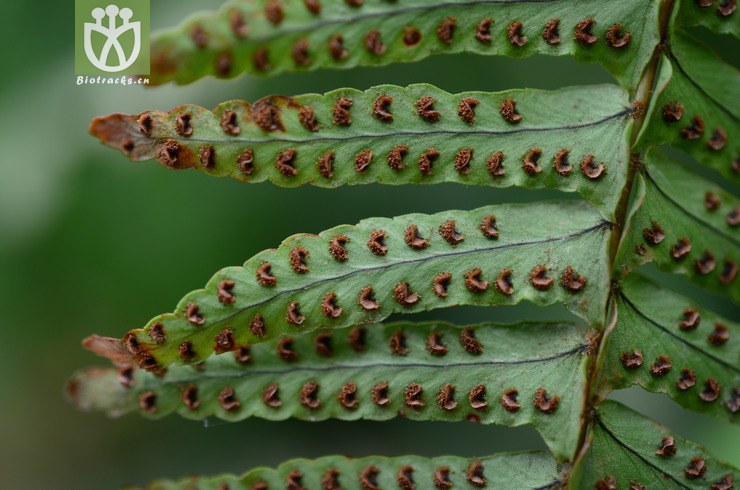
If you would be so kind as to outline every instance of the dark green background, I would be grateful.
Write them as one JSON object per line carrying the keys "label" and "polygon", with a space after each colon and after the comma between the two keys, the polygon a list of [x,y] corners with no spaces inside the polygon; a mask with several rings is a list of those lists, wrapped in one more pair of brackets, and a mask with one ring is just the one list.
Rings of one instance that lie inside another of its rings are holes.
{"label": "dark green background", "polygon": [[[185,88],[167,86],[153,90],[74,86],[73,2],[45,1],[40,2],[6,2],[2,37],[4,70],[0,90],[0,372],[0,489],[99,489],[194,473],[236,472],[298,456],[390,454],[438,454],[482,455],[496,451],[544,447],[537,433],[527,428],[513,430],[472,424],[422,423],[400,420],[388,423],[271,423],[253,419],[232,426],[215,421],[206,426],[174,417],[155,423],[133,416],[113,421],[101,415],[77,413],[63,398],[63,384],[75,369],[106,362],[80,349],[79,340],[92,333],[118,336],[160,312],[172,310],[182,294],[202,286],[216,269],[235,264],[297,232],[317,232],[341,223],[353,223],[367,216],[475,207],[490,203],[560,196],[556,193],[460,187],[352,187],[332,191],[309,188],[284,190],[270,184],[252,185],[211,178],[193,171],[174,173],[154,163],[132,164],[116,152],[104,148],[85,133],[91,117],[112,112],[136,112],[151,108],[167,110],[185,102],[211,107],[228,98],[255,99],[271,93],[321,92],[343,86],[363,88],[379,83],[431,82],[449,91],[505,89],[519,87],[555,88],[568,85],[610,82],[610,76],[597,65],[578,65],[572,60],[540,57],[524,60],[462,56],[434,58],[423,63],[353,71],[288,74],[267,81],[247,76],[228,83],[207,80]],[[740,465],[740,430],[682,410],[663,397],[630,390],[616,396],[713,450],[719,456]],[[569,318],[564,309],[513,308],[448,310],[434,314],[457,321]],[[161,27],[172,24],[198,8],[216,8],[217,0],[152,0],[152,26]],[[737,65],[737,41],[701,33]],[[737,320],[737,308],[707,293],[697,293],[699,300]],[[691,291],[682,281],[656,274],[662,280]]]}

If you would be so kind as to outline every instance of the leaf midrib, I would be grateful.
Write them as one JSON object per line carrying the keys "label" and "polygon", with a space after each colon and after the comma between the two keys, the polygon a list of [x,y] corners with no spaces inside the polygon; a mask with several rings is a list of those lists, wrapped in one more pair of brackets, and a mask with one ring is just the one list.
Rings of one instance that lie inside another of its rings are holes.
{"label": "leaf midrib", "polygon": [[740,373],[740,368],[737,367],[717,357],[685,339],[677,335],[669,329],[651,318],[644,313],[627,297],[623,289],[621,288],[617,291],[620,297],[632,310],[651,324],[673,338],[695,350],[696,350],[718,363],[724,367],[736,372],[736,373]]}
{"label": "leaf midrib", "polygon": [[308,23],[295,27],[279,28],[273,33],[261,36],[249,37],[240,42],[245,44],[256,42],[258,43],[272,40],[288,34],[307,32],[319,29],[326,26],[342,24],[350,24],[368,19],[393,15],[403,15],[408,13],[421,12],[429,12],[450,7],[474,7],[478,5],[509,4],[535,4],[558,3],[563,0],[471,0],[463,2],[440,2],[429,5],[408,6],[397,8],[389,8],[385,10],[364,13],[331,19],[324,19]]}
{"label": "leaf midrib", "polygon": [[284,138],[256,139],[234,138],[220,139],[169,137],[161,137],[156,140],[174,140],[184,143],[193,142],[198,143],[229,144],[233,143],[242,144],[268,144],[275,143],[312,144],[322,142],[343,142],[387,138],[413,138],[431,136],[444,136],[448,135],[459,136],[498,136],[532,132],[565,131],[576,130],[600,125],[623,116],[631,114],[632,109],[628,107],[618,112],[604,117],[598,120],[584,123],[562,126],[546,127],[519,128],[508,130],[477,130],[473,131],[457,130],[404,131],[355,135],[343,137],[321,137],[304,139]]}
{"label": "leaf midrib", "polygon": [[667,51],[668,56],[671,61],[679,70],[689,83],[716,106],[720,111],[724,113],[735,122],[738,122],[738,117],[732,113],[720,102],[712,95],[705,90],[685,69],[678,58],[670,48]]}
{"label": "leaf midrib", "polygon": [[604,432],[616,442],[620,446],[637,457],[642,462],[653,470],[658,472],[661,477],[667,476],[678,485],[682,488],[688,489],[691,488],[683,484],[672,475],[661,469],[642,456],[641,454],[616,436],[603,422],[600,416],[597,414],[595,418],[597,422]]}
{"label": "leaf midrib", "polygon": [[706,221],[702,218],[693,213],[684,207],[671,196],[668,192],[664,191],[655,179],[650,175],[649,170],[646,169],[645,174],[647,178],[653,185],[656,190],[675,207],[681,212],[690,218],[696,221],[721,237],[727,240],[740,248],[740,240],[728,235],[723,231],[717,228],[712,224]]}
{"label": "leaf midrib", "polygon": [[[416,263],[421,263],[442,258],[462,256],[497,250],[550,243],[578,238],[594,231],[610,227],[610,223],[603,220],[590,227],[568,235],[541,240],[513,243],[496,246],[446,252],[434,255],[406,260],[400,260],[374,267],[358,268],[344,274],[320,279],[305,285],[280,291],[261,301],[247,305],[237,309],[230,314],[208,325],[203,329],[198,330],[177,338],[179,340],[192,338],[206,329],[211,329],[231,320],[248,310],[271,302],[282,296],[291,294],[319,286],[326,283],[339,282],[353,276],[370,272],[375,272]],[[156,347],[151,351],[155,351],[165,348],[164,344],[160,347]]]}
{"label": "leaf midrib", "polygon": [[280,369],[261,369],[247,370],[243,372],[210,375],[207,367],[204,375],[192,378],[179,378],[175,380],[164,380],[162,384],[174,384],[188,382],[200,382],[208,380],[231,379],[238,379],[252,376],[267,375],[285,375],[300,372],[328,372],[350,370],[360,370],[382,368],[392,369],[397,368],[424,369],[451,369],[465,367],[508,366],[545,363],[583,353],[588,349],[588,344],[582,343],[566,351],[556,353],[547,357],[516,360],[493,360],[466,362],[459,362],[442,364],[436,363],[414,362],[401,363],[383,362],[360,364],[343,364],[333,363],[327,366],[313,366],[307,365],[287,367]]}

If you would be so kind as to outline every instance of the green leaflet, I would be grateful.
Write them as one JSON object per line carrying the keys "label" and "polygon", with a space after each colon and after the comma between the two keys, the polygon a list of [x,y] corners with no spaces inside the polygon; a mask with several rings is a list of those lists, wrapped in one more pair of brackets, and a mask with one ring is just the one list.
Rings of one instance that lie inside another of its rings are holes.
{"label": "green leaflet", "polygon": [[[158,84],[174,81],[184,84],[209,75],[231,77],[244,72],[272,74],[287,70],[308,70],[322,67],[347,69],[360,65],[382,65],[399,61],[416,61],[433,54],[466,52],[523,57],[536,54],[571,55],[584,62],[600,62],[625,86],[635,88],[658,42],[658,0],[615,1],[605,0],[448,0],[444,1],[406,0],[402,3],[368,0],[354,8],[343,0],[323,0],[308,2],[321,5],[320,13],[312,13],[302,1],[263,0],[256,1],[232,0],[217,13],[203,13],[193,16],[178,27],[155,35],[152,44],[152,82]],[[587,32],[581,36],[589,45],[576,41],[575,35],[578,24],[590,18],[596,20],[590,31],[596,40],[589,39]],[[551,34],[545,27],[552,19],[559,19],[559,24]],[[617,24],[625,27],[621,34],[617,27],[612,35],[607,34]],[[629,43],[620,47],[626,39],[620,36],[629,31]]]}
{"label": "green leaflet", "polygon": [[[614,401],[607,401],[595,411],[592,439],[587,452],[576,465],[569,481],[573,488],[593,488],[702,489],[730,489],[739,472],[729,465],[715,459],[702,447],[684,439],[649,419]],[[643,486],[630,486],[633,481]]]}
{"label": "green leaflet", "polygon": [[736,183],[740,183],[740,140],[736,137],[740,132],[740,103],[740,76],[735,68],[721,60],[715,53],[697,41],[682,33],[675,33],[671,40],[670,49],[663,57],[658,74],[655,94],[651,100],[646,120],[638,138],[637,147],[642,148],[668,143],[688,153],[701,163],[718,171]]}
{"label": "green leaflet", "polygon": [[[111,147],[119,148],[133,160],[156,159],[173,168],[194,167],[210,175],[231,177],[251,182],[271,181],[288,188],[308,183],[322,187],[379,182],[393,184],[456,182],[501,187],[554,188],[568,192],[577,192],[595,204],[606,217],[611,217],[626,181],[631,123],[628,95],[616,86],[572,88],[552,92],[532,90],[514,90],[495,94],[474,92],[452,95],[425,83],[408,87],[380,86],[363,92],[346,88],[323,95],[310,94],[292,98],[272,97],[250,104],[238,101],[226,102],[212,112],[196,106],[183,106],[168,113],[152,111],[132,116],[116,114],[93,121],[90,131]],[[508,122],[500,112],[503,101],[516,100],[516,110],[523,119],[517,124]],[[335,106],[342,97],[352,101],[344,113]],[[435,102],[423,111],[418,108],[424,97],[431,97]],[[534,166],[525,168],[524,162],[529,154]],[[592,162],[585,166],[581,163],[591,155]],[[338,119],[352,124],[337,125]],[[565,149],[565,157],[555,159]]]}
{"label": "green leaflet", "polygon": [[[186,417],[198,419],[215,416],[232,422],[253,416],[279,421],[291,417],[314,421],[328,418],[385,420],[400,416],[416,420],[464,421],[473,418],[481,422],[517,426],[531,423],[539,432],[557,457],[572,460],[579,440],[580,423],[584,414],[589,341],[592,333],[582,327],[566,324],[478,325],[464,328],[436,322],[422,324],[402,323],[326,331],[260,343],[230,355],[212,356],[197,367],[171,366],[162,378],[138,369],[131,383],[121,384],[116,371],[95,369],[80,373],[72,382],[71,399],[81,408],[100,410],[115,415],[138,409],[141,413],[159,418],[175,411]],[[559,400],[554,410],[539,394]],[[421,391],[408,391],[416,385]]]}
{"label": "green leaflet", "polygon": [[674,23],[680,26],[694,26],[698,25],[706,27],[712,31],[730,34],[736,37],[740,37],[740,22],[738,22],[738,14],[735,13],[737,4],[736,0],[679,0],[675,8]]}
{"label": "green leaflet", "polygon": [[[597,388],[604,395],[613,390],[637,384],[650,391],[665,393],[686,408],[732,422],[740,406],[740,342],[740,326],[700,307],[689,299],[659,286],[636,273],[621,282],[616,298],[618,313],[617,325],[608,335],[600,364],[601,379]],[[669,361],[661,362],[660,355]]]}
{"label": "green leaflet", "polygon": [[224,475],[211,478],[191,477],[178,482],[166,481],[157,481],[148,486],[148,490],[186,490],[255,489],[260,488],[317,489],[321,488],[355,490],[403,488],[417,488],[421,489],[446,488],[444,482],[449,482],[452,488],[471,489],[483,486],[490,489],[547,489],[560,487],[561,481],[554,459],[548,454],[533,451],[516,453],[503,453],[477,459],[469,459],[451,456],[424,458],[416,456],[350,458],[338,456],[330,456],[314,460],[298,459],[283,463],[277,469],[257,468],[241,476]]}
{"label": "green leaflet", "polygon": [[448,211],[432,215],[413,214],[391,219],[373,217],[355,226],[343,225],[316,235],[295,235],[275,249],[265,251],[248,260],[243,267],[229,267],[218,272],[205,287],[183,297],[175,312],[154,317],[144,329],[132,330],[123,340],[142,366],[155,370],[175,362],[201,362],[214,351],[216,337],[232,329],[235,346],[259,342],[285,334],[296,334],[323,327],[335,328],[378,322],[395,312],[415,312],[458,305],[510,305],[525,300],[541,305],[561,303],[597,327],[603,324],[610,279],[606,255],[611,228],[592,207],[580,201],[490,206],[471,211]]}
{"label": "green leaflet", "polygon": [[740,230],[737,225],[740,218],[740,201],[734,196],[690,171],[665,153],[653,150],[646,155],[644,174],[637,176],[638,198],[631,212],[617,259],[620,274],[625,275],[634,267],[653,260],[661,269],[687,275],[690,280],[706,288],[727,296],[736,302],[740,302],[740,289],[737,278],[737,265],[740,258]]}

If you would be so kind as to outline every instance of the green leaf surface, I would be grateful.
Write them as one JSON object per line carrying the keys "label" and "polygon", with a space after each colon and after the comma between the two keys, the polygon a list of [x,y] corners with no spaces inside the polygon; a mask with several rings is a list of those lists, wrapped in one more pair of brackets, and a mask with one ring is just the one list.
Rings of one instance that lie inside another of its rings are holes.
{"label": "green leaf surface", "polygon": [[637,148],[643,148],[668,143],[688,153],[705,166],[716,170],[736,183],[740,183],[740,125],[740,75],[737,69],[721,60],[718,55],[701,43],[685,34],[678,32],[672,36],[669,47],[662,59],[658,74],[655,93],[651,100],[647,116],[648,123],[643,126],[637,142]]}
{"label": "green leaf surface", "polygon": [[[607,218],[612,216],[620,194],[614,191],[625,186],[632,123],[627,93],[614,85],[564,89],[559,91],[515,90],[499,93],[472,92],[453,95],[425,83],[408,87],[378,86],[364,92],[346,88],[323,95],[311,94],[291,98],[273,97],[250,104],[239,101],[226,102],[212,112],[196,106],[184,106],[167,113],[156,111],[130,116],[116,114],[93,121],[90,131],[111,147],[119,148],[133,160],[157,159],[172,168],[194,168],[214,176],[227,176],[249,182],[271,181],[287,188],[309,183],[321,187],[380,182],[386,184],[431,184],[450,182],[501,187],[551,188],[578,193],[595,204]],[[515,100],[520,122],[508,122],[501,113],[502,102]],[[337,125],[337,101],[343,98],[352,101],[347,113],[350,125]],[[461,103],[475,99],[472,119],[461,116]],[[222,121],[231,114],[240,134],[228,134]],[[374,110],[380,97],[392,98],[382,113]],[[435,100],[428,110],[420,111],[418,103],[426,96]],[[534,156],[534,167],[525,168],[524,160],[535,149],[541,154]],[[559,172],[553,163],[561,150],[567,150]],[[492,166],[495,154],[501,154],[497,173]],[[403,146],[403,158],[391,158]],[[305,122],[306,110],[312,114],[312,123]],[[582,168],[582,162],[590,156],[592,163]],[[140,129],[143,120],[147,122],[146,135]]]}
{"label": "green leaf surface", "polygon": [[607,401],[594,412],[593,434],[587,453],[579,460],[569,481],[572,488],[597,488],[602,489],[615,488],[677,489],[730,489],[738,476],[737,469],[712,457],[703,447],[682,438],[664,427],[617,402]]}
{"label": "green leaf surface", "polygon": [[[314,421],[328,418],[386,420],[399,416],[415,420],[463,421],[472,419],[486,424],[533,425],[559,458],[573,459],[585,410],[586,372],[591,331],[571,324],[525,324],[507,325],[483,324],[464,328],[438,323],[400,323],[319,332],[260,343],[231,355],[212,356],[199,366],[172,366],[162,378],[138,369],[129,383],[121,384],[117,370],[91,370],[78,374],[70,384],[73,403],[81,408],[105,411],[114,415],[136,410],[145,415],[159,417],[175,412],[189,418],[200,419],[215,416],[232,422],[253,416],[279,421],[291,417]],[[538,393],[557,401],[554,410]],[[422,388],[418,397],[408,391],[413,385]]]}
{"label": "green leaf surface", "polygon": [[340,456],[330,456],[314,460],[298,459],[285,462],[276,469],[256,468],[241,476],[223,475],[211,478],[192,477],[179,481],[158,481],[151,484],[148,490],[221,490],[225,488],[246,490],[262,488],[313,489],[324,488],[354,490],[405,488],[431,489],[438,488],[450,488],[471,489],[483,487],[491,489],[547,489],[560,487],[561,481],[554,459],[549,454],[534,452],[502,453],[477,459],[448,456],[425,458],[416,456],[347,458]]}
{"label": "green leaf surface", "polygon": [[615,389],[625,388],[637,384],[652,392],[665,393],[685,408],[721,419],[733,422],[740,407],[740,326],[701,307],[689,299],[662,287],[636,273],[620,282],[617,296],[618,320],[616,326],[606,337],[606,348],[602,350],[600,364],[600,380],[596,389],[604,395]]}
{"label": "green leaf surface", "polygon": [[623,276],[638,265],[652,261],[666,271],[687,275],[692,282],[740,302],[740,283],[737,279],[737,265],[740,258],[740,229],[737,224],[740,217],[740,200],[696,174],[663,152],[652,150],[646,156],[644,172],[637,177],[638,197],[631,212],[618,257],[619,271]]}
{"label": "green leaf surface", "polygon": [[676,13],[674,17],[674,26],[702,26],[716,32],[730,34],[736,37],[740,37],[740,22],[738,21],[737,6],[736,0],[678,0],[676,7]]}
{"label": "green leaf surface", "polygon": [[[347,69],[360,65],[381,65],[401,61],[416,61],[434,54],[467,52],[480,54],[525,57],[536,54],[571,55],[582,62],[601,62],[624,86],[635,87],[658,42],[658,0],[615,1],[611,0],[433,0],[406,0],[402,2],[325,0],[303,1],[263,0],[255,1],[235,0],[228,3],[217,13],[196,14],[177,27],[155,35],[152,44],[152,83],[157,84],[173,81],[183,84],[211,75],[231,77],[244,72],[273,74],[288,70],[309,70],[319,68]],[[595,21],[589,32],[580,36],[585,42],[575,40],[577,26],[588,18]],[[554,33],[545,37],[546,26],[553,18],[560,21]],[[321,5],[320,13],[313,13],[306,4]],[[620,34],[618,29],[608,35],[614,25],[624,26]]]}
{"label": "green leaf surface", "polygon": [[[561,303],[597,327],[603,324],[610,272],[605,258],[611,228],[590,205],[576,201],[490,206],[471,211],[448,211],[432,215],[413,214],[395,218],[371,218],[355,226],[343,225],[316,235],[295,235],[276,248],[258,254],[241,267],[229,267],[218,272],[205,287],[182,298],[175,312],[154,317],[145,328],[131,331],[123,340],[142,365],[155,370],[175,362],[198,363],[214,352],[216,337],[233,330],[233,347],[267,340],[283,334],[296,334],[323,327],[334,328],[378,322],[396,312],[415,312],[458,305],[510,305],[526,300],[542,306]],[[544,271],[534,270],[543,265]]]}

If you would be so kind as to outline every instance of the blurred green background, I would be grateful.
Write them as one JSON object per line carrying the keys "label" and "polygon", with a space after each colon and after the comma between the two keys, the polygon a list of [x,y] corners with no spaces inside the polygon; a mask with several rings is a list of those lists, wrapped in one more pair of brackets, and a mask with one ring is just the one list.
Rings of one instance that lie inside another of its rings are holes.
{"label": "blurred green background", "polygon": [[[597,65],[579,65],[570,59],[538,57],[526,60],[458,56],[434,58],[418,64],[342,72],[326,71],[262,80],[247,76],[231,82],[206,80],[187,87],[167,86],[153,90],[74,86],[73,3],[45,1],[4,3],[5,24],[0,33],[6,69],[0,83],[0,149],[0,489],[100,489],[195,473],[241,472],[254,465],[273,465],[290,457],[336,454],[359,456],[371,454],[481,455],[497,451],[545,447],[537,434],[529,428],[507,429],[469,424],[423,423],[401,420],[387,423],[293,422],[273,423],[252,419],[232,426],[215,421],[204,425],[174,417],[155,423],[131,415],[115,421],[98,414],[77,413],[64,399],[63,386],[71,372],[91,364],[106,364],[78,346],[81,339],[92,333],[117,336],[161,312],[171,310],[184,293],[202,286],[216,269],[242,263],[246,258],[296,232],[317,232],[341,223],[354,223],[366,216],[438,211],[447,208],[469,209],[489,203],[563,197],[555,193],[475,188],[452,185],[440,187],[352,187],[332,191],[309,188],[286,190],[267,184],[253,186],[208,177],[193,171],[175,173],[155,164],[133,164],[87,135],[87,126],[93,116],[154,108],[166,110],[186,102],[211,107],[228,98],[256,99],[271,93],[321,92],[344,86],[363,89],[375,84],[429,82],[449,91],[510,89],[520,87],[553,88],[569,85],[610,82],[610,76]],[[721,457],[740,466],[740,430],[682,410],[663,397],[629,389],[614,396],[705,445]],[[537,308],[526,306],[494,309],[465,308],[435,312],[433,316],[460,321],[570,318],[564,308]],[[197,9],[218,7],[218,0],[152,0],[152,27],[169,26]],[[693,291],[701,302],[737,320],[740,314],[733,305],[648,269],[653,276],[684,291]],[[739,54],[725,39],[699,32],[736,66]]]}

